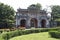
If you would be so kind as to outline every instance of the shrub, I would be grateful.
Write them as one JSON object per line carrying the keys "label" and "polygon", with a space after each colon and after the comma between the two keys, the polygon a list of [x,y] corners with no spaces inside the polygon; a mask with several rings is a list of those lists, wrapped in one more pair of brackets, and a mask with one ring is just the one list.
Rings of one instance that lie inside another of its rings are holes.
{"label": "shrub", "polygon": [[7,40],[7,36],[8,38],[6,31],[4,34],[3,32],[0,36],[1,39],[6,40]]}
{"label": "shrub", "polygon": [[9,30],[11,29],[0,29],[0,33],[7,32],[11,31]]}
{"label": "shrub", "polygon": [[[4,40],[8,40],[10,38],[17,36],[28,34],[34,33],[45,32],[53,30],[58,30],[54,28],[55,29],[51,28],[53,29],[48,28],[44,28],[40,29],[42,28],[38,28],[36,29],[31,29],[27,30],[29,29],[25,30],[17,30],[13,31],[5,32],[0,35],[0,38]],[[54,33],[50,32],[50,34],[55,35]]]}
{"label": "shrub", "polygon": [[60,38],[60,32],[56,31],[53,31],[48,33],[52,36],[50,37],[56,38]]}

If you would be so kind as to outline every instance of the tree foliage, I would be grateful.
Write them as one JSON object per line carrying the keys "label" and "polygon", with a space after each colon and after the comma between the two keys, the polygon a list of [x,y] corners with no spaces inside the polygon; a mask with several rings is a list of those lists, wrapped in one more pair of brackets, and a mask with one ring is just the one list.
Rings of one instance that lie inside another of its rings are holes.
{"label": "tree foliage", "polygon": [[59,5],[55,5],[51,7],[52,11],[51,15],[52,15],[53,20],[59,19],[60,17],[60,6]]}
{"label": "tree foliage", "polygon": [[37,8],[42,9],[42,8],[41,4],[37,3],[36,6]]}
{"label": "tree foliage", "polygon": [[38,4],[33,4],[29,6],[29,8],[32,7],[33,9],[33,7],[38,9],[42,9],[42,8],[41,4],[37,3]]}
{"label": "tree foliage", "polygon": [[0,3],[0,27],[7,27],[11,26],[14,21],[14,12],[15,12],[13,8],[9,6],[2,3]]}

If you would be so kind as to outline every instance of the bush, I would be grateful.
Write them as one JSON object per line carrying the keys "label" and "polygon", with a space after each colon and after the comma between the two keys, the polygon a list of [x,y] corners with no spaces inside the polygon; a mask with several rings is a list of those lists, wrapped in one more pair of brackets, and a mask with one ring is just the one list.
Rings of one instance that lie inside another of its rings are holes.
{"label": "bush", "polygon": [[60,32],[56,31],[53,31],[48,33],[52,36],[50,37],[56,38],[60,38]]}
{"label": "bush", "polygon": [[[34,33],[45,32],[53,30],[58,30],[54,28],[55,29],[51,28],[53,29],[48,28],[44,28],[40,29],[42,28],[38,28],[36,29],[31,29],[27,30],[29,29],[25,30],[17,30],[13,31],[5,32],[0,35],[0,38],[4,40],[8,40],[10,38],[17,36],[29,34]],[[52,33],[54,36],[55,34]],[[49,33],[51,34],[51,32]]]}
{"label": "bush", "polygon": [[7,36],[8,38],[6,31],[4,34],[3,32],[0,36],[1,39],[6,40],[7,40]]}
{"label": "bush", "polygon": [[9,30],[11,29],[0,29],[0,33],[7,32],[11,31]]}

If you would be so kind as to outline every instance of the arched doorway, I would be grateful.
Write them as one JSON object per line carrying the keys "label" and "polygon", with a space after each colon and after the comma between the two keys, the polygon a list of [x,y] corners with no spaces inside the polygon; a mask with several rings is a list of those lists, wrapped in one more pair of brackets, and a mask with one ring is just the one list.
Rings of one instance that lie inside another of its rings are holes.
{"label": "arched doorway", "polygon": [[33,18],[30,20],[30,23],[31,27],[37,27],[38,26],[37,23],[37,19]]}
{"label": "arched doorway", "polygon": [[26,25],[26,20],[24,19],[23,18],[20,22],[20,26],[23,27],[27,26]]}
{"label": "arched doorway", "polygon": [[46,20],[43,19],[41,22],[41,27],[44,28],[46,27]]}

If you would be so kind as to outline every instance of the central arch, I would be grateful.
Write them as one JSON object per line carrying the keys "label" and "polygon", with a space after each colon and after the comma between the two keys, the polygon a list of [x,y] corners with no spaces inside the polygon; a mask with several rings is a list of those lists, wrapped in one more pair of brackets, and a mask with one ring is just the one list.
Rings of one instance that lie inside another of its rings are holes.
{"label": "central arch", "polygon": [[43,19],[41,21],[41,27],[44,28],[46,27],[46,21],[47,20]]}
{"label": "central arch", "polygon": [[30,23],[31,27],[37,27],[38,26],[37,23],[38,23],[37,19],[33,18],[30,20]]}
{"label": "central arch", "polygon": [[26,25],[26,20],[24,19],[23,18],[20,22],[20,26],[23,27],[27,26]]}

